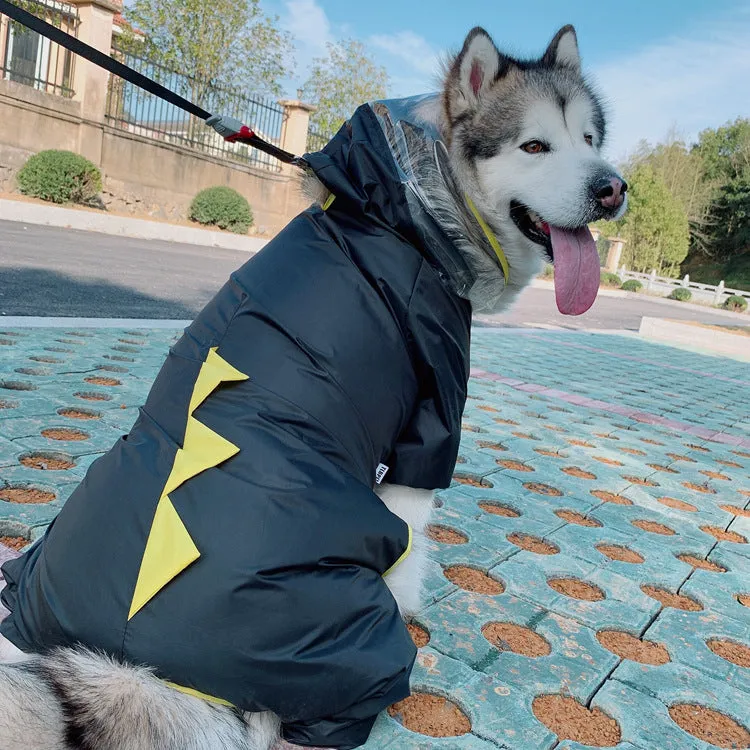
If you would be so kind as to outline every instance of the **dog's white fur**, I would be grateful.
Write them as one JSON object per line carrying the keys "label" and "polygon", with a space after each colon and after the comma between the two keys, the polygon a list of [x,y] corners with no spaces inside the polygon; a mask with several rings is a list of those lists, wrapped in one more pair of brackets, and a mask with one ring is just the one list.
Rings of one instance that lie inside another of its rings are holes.
{"label": "dog's white fur", "polygon": [[[435,125],[446,145],[450,181],[435,163],[425,171],[422,189],[431,210],[473,271],[474,283],[467,295],[476,311],[505,309],[543,267],[543,248],[526,237],[510,218],[510,199],[518,200],[530,207],[543,206],[539,212],[548,222],[574,228],[588,222],[582,194],[587,175],[606,164],[599,158],[600,143],[591,96],[583,89],[567,103],[564,116],[544,95],[525,92],[529,100],[516,142],[485,159],[468,160],[458,133],[453,132],[457,116],[473,112],[481,102],[498,96],[497,87],[522,86],[523,70],[509,68],[499,85],[498,71],[506,62],[485,32],[470,35],[461,54],[446,71],[443,99],[424,105],[418,116]],[[71,714],[86,722],[88,743],[79,747],[100,750],[268,750],[290,747],[279,739],[279,719],[269,713],[243,714],[178,692],[156,678],[148,668],[124,665],[85,649],[63,649],[43,657],[26,655],[0,636],[0,750],[69,750],[65,732],[77,732]],[[412,527],[412,553],[384,579],[405,618],[421,608],[421,588],[427,559],[425,531],[434,505],[433,491],[385,484],[374,489],[388,508]],[[575,33],[562,30],[547,52],[561,68],[561,76],[581,73]],[[512,270],[508,285],[478,223],[467,210],[462,195],[469,195],[498,237]],[[554,146],[554,152],[541,160],[515,147],[530,139],[543,139]],[[328,192],[314,179],[306,184],[306,192],[315,202],[324,202]],[[593,146],[584,142],[585,133],[597,134]],[[61,695],[73,711],[62,711]]]}

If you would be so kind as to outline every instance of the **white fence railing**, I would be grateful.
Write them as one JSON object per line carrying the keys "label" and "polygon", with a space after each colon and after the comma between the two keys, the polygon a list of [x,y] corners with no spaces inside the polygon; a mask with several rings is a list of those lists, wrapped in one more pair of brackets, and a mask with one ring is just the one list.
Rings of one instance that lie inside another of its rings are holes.
{"label": "white fence railing", "polygon": [[656,271],[652,270],[649,274],[631,271],[624,267],[619,268],[618,275],[624,281],[628,279],[636,279],[642,282],[646,292],[665,292],[670,293],[674,289],[680,287],[690,289],[696,299],[709,302],[715,305],[723,304],[728,297],[734,295],[746,298],[750,305],[750,291],[726,288],[722,279],[718,285],[703,284],[691,281],[687,274],[681,279],[656,276]]}

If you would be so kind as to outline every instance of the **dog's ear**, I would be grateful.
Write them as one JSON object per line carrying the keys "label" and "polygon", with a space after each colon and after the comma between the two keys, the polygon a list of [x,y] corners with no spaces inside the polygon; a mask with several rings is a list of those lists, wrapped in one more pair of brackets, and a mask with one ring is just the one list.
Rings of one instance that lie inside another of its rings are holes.
{"label": "dog's ear", "polygon": [[581,62],[575,29],[572,25],[567,25],[560,29],[551,42],[542,58],[543,64],[550,66],[561,66],[570,68],[576,72],[580,72],[581,68]]}
{"label": "dog's ear", "polygon": [[446,88],[446,105],[451,122],[472,108],[487,91],[508,64],[498,50],[488,33],[480,27],[475,27],[467,36],[462,49],[451,65]]}

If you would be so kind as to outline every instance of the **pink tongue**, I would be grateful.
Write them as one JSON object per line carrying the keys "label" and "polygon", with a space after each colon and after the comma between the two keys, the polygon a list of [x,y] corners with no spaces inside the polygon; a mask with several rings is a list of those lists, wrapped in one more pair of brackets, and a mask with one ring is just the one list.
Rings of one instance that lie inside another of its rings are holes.
{"label": "pink tongue", "polygon": [[554,277],[557,307],[561,313],[568,315],[579,315],[585,312],[593,305],[598,292],[600,280],[600,261],[595,242],[588,228],[584,227],[574,230],[565,230],[550,225],[550,233],[554,257]]}

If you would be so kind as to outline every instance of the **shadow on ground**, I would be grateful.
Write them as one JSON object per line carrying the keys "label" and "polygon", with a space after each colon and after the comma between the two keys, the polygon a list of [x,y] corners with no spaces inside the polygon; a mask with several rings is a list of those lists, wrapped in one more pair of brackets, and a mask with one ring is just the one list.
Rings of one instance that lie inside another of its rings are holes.
{"label": "shadow on ground", "polygon": [[0,315],[29,316],[61,316],[143,318],[192,319],[212,296],[214,291],[200,291],[195,296],[195,304],[189,305],[178,301],[150,295],[103,279],[87,280],[73,277],[57,271],[33,268],[1,268],[0,273]]}

